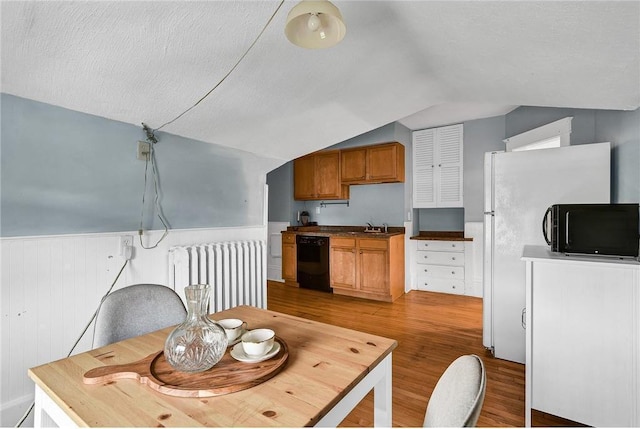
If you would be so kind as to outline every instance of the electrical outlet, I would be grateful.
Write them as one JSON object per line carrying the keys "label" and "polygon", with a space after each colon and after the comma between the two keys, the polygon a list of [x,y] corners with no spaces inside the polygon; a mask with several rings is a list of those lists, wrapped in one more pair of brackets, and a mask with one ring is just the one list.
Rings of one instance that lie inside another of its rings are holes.
{"label": "electrical outlet", "polygon": [[320,206],[317,206],[315,210],[316,214],[320,214],[321,213],[320,208]]}
{"label": "electrical outlet", "polygon": [[127,235],[125,236],[121,236],[120,238],[119,255],[124,256],[131,251],[126,249],[131,249],[133,246],[133,236]]}
{"label": "electrical outlet", "polygon": [[148,142],[142,141],[138,141],[137,152],[137,159],[140,160],[148,161],[149,160],[150,150],[150,143]]}

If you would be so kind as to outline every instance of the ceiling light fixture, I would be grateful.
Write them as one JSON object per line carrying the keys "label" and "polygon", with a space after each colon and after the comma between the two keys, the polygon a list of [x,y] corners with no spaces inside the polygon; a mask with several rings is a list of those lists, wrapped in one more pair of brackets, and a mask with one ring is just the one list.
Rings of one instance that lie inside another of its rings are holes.
{"label": "ceiling light fixture", "polygon": [[331,47],[340,42],[344,37],[346,33],[346,27],[339,9],[328,0],[304,0],[292,8],[288,15],[285,30],[286,37],[294,44],[301,47],[311,49],[319,49]]}

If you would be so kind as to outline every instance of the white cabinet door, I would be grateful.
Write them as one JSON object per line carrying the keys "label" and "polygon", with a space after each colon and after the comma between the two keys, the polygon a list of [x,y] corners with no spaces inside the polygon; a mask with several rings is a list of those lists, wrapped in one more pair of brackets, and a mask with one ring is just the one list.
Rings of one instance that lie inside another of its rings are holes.
{"label": "white cabinet door", "polygon": [[546,263],[535,261],[531,272],[532,286],[530,308],[526,311],[531,311],[531,358],[527,363],[531,372],[529,383],[531,408],[597,427],[634,427],[638,425],[640,342],[640,302],[638,270],[615,264],[561,263]]}
{"label": "white cabinet door", "polygon": [[435,129],[429,129],[413,132],[413,138],[413,205],[415,208],[436,207],[436,182],[435,178],[436,150],[436,143],[435,139],[436,133]]}
{"label": "white cabinet door", "polygon": [[415,208],[449,207],[463,207],[463,124],[416,131],[413,134],[413,174],[414,178],[413,195],[413,204]]}

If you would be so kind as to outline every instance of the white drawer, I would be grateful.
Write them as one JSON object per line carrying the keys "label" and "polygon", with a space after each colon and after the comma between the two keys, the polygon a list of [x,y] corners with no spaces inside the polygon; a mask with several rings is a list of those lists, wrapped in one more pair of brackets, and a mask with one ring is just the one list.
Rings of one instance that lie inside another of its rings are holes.
{"label": "white drawer", "polygon": [[464,253],[450,252],[426,251],[417,251],[416,260],[418,264],[440,265],[455,266],[464,266]]}
{"label": "white drawer", "polygon": [[431,240],[417,240],[417,250],[443,251],[464,252],[464,241],[453,241]]}
{"label": "white drawer", "polygon": [[417,276],[425,276],[431,278],[456,279],[464,280],[464,267],[458,266],[429,265],[424,265],[422,264],[417,267]]}
{"label": "white drawer", "polygon": [[454,279],[446,280],[448,279],[439,279],[426,277],[422,276],[418,276],[417,289],[426,291],[441,292],[456,294],[464,294],[464,280]]}

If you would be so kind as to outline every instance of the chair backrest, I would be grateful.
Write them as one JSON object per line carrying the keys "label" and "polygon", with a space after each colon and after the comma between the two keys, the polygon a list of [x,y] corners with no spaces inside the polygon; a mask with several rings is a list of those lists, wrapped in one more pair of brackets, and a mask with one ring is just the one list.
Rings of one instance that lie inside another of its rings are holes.
{"label": "chair backrest", "polygon": [[105,298],[100,307],[95,322],[93,342],[93,347],[95,348],[171,326],[183,322],[187,313],[183,303],[175,291],[166,286],[153,284],[136,284],[114,291]]}
{"label": "chair backrest", "polygon": [[427,406],[423,427],[474,427],[478,420],[484,399],[486,387],[486,372],[482,361],[477,355],[465,355],[459,357],[450,364],[438,381]]}

